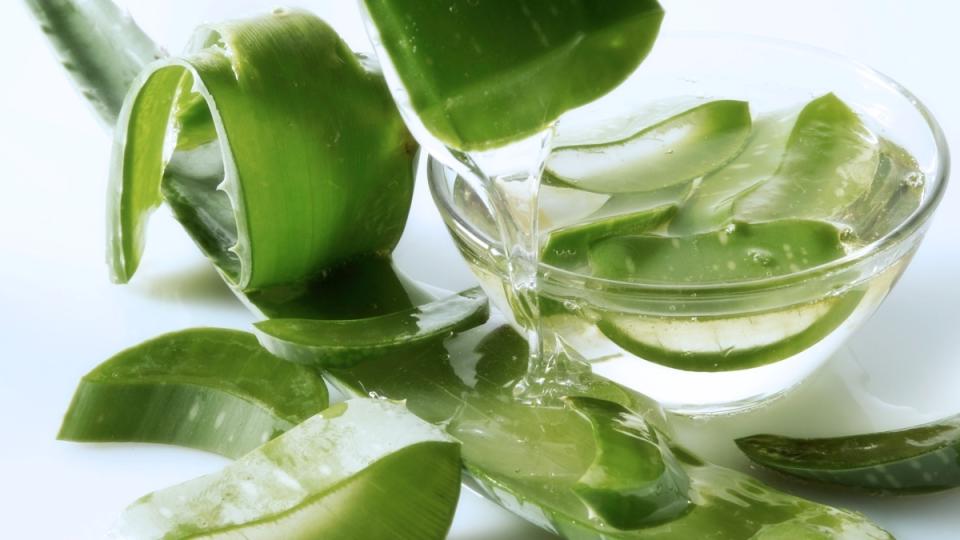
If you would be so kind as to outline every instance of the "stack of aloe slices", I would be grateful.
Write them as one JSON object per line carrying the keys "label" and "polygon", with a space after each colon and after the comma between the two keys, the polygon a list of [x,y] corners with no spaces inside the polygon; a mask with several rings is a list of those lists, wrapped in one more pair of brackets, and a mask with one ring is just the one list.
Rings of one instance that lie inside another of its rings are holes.
{"label": "stack of aloe slices", "polygon": [[[295,255],[294,277],[265,240],[283,241],[261,218],[272,206],[248,195],[290,201],[295,193],[323,203],[323,193],[340,189],[355,177],[329,152],[317,159],[301,151],[312,140],[336,145],[341,138],[364,133],[369,171],[402,162],[411,145],[390,107],[380,108],[382,81],[353,61],[333,31],[308,14],[279,12],[267,17],[203,30],[191,55],[151,66],[139,77],[120,112],[112,244],[115,277],[128,280],[139,259],[146,213],[163,198],[239,295],[272,318],[320,319],[386,317],[381,342],[360,360],[338,362],[336,345],[313,357],[323,376],[349,392],[406,400],[407,409],[384,401],[350,401],[293,426],[326,404],[326,390],[317,374],[295,364],[280,368],[279,360],[254,346],[252,337],[232,331],[196,330],[165,336],[123,353],[86,377],[64,422],[63,436],[83,440],[137,440],[183,444],[236,456],[252,450],[223,472],[145,497],[124,513],[114,535],[122,538],[261,537],[440,538],[449,526],[457,491],[457,440],[464,469],[493,499],[537,524],[571,538],[690,538],[709,531],[719,538],[821,537],[888,538],[861,516],[779,493],[741,474],[700,462],[673,442],[658,405],[601,377],[586,374],[583,394],[550,408],[514,400],[511,389],[526,367],[526,344],[514,329],[492,322],[466,330],[486,318],[469,294],[444,299],[419,311],[451,317],[421,334],[409,327],[426,295],[395,274],[385,256],[394,240],[390,235],[407,210],[364,208],[368,245],[346,246],[308,218],[294,227],[297,216],[285,216],[283,224],[317,240],[315,248]],[[333,133],[293,118],[290,147],[247,145],[250,134],[269,137],[296,101],[309,101],[310,92],[329,97],[318,81],[350,86],[369,98],[375,120]],[[35,9],[57,12],[74,32],[95,21],[110,27],[117,10],[73,10],[68,3],[34,4]],[[114,52],[128,35],[94,42],[86,80],[116,82],[94,74],[111,68]],[[402,200],[407,190],[395,175],[371,175],[358,180],[363,204],[379,201],[371,184],[397,188]],[[122,396],[130,411],[101,417],[109,397]],[[363,295],[360,307],[344,307],[323,300],[335,295]],[[165,142],[160,131],[178,134],[170,160],[157,159]],[[298,54],[334,62],[279,64]],[[363,206],[353,196],[336,193],[336,204]],[[304,345],[313,356],[322,336],[309,335]],[[344,211],[341,226],[357,225],[357,216]],[[162,407],[169,415],[162,423],[151,422]],[[288,345],[301,339],[292,331],[282,335]],[[289,429],[288,433],[251,450],[253,445]],[[272,89],[291,103],[277,103],[268,89]],[[347,79],[329,82],[326,69]],[[189,427],[212,421],[212,431]],[[313,174],[298,174],[294,163],[309,169]],[[273,164],[283,176],[264,173]],[[260,420],[237,423],[240,414]],[[248,127],[251,117],[267,123]],[[336,334],[327,343],[343,345]]]}

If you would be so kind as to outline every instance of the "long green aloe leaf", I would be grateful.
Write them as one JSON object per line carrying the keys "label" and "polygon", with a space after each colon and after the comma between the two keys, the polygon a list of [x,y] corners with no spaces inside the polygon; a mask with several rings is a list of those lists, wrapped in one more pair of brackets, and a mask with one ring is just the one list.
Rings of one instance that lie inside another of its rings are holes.
{"label": "long green aloe leaf", "polygon": [[292,362],[327,367],[350,367],[372,355],[379,355],[385,351],[410,348],[431,340],[441,339],[458,331],[469,329],[485,322],[489,315],[488,302],[481,289],[475,288],[428,304],[378,317],[350,320],[284,319],[269,319],[256,324],[261,343],[275,355]]}
{"label": "long green aloe leaf", "polygon": [[188,330],[161,336],[121,352],[83,377],[64,419],[59,439],[86,442],[144,442],[180,445],[217,453],[232,458],[241,456],[326,408],[328,404],[328,393],[322,378],[304,367],[282,361],[261,348],[253,335],[239,331],[209,328]]}
{"label": "long green aloe leaf", "polygon": [[436,137],[461,151],[487,148],[535,134],[566,111],[592,101],[609,92],[631,74],[652,49],[664,12],[656,0],[634,0],[627,2],[597,2],[593,0],[570,0],[548,4],[533,0],[364,0],[374,38],[381,42],[422,123]]}
{"label": "long green aloe leaf", "polygon": [[111,0],[25,0],[56,50],[62,64],[103,121],[111,127],[115,123],[128,89],[143,67],[153,61],[165,56],[164,51],[157,45]]}
{"label": "long green aloe leaf", "polygon": [[147,495],[126,509],[112,532],[112,538],[138,540],[185,538],[224,538],[309,540],[318,539],[377,539],[442,540],[450,526],[460,490],[459,446],[440,430],[408,413],[401,404],[360,398],[339,404],[317,415],[226,467],[222,471]]}
{"label": "long green aloe leaf", "polygon": [[[178,199],[188,206],[191,194],[207,199],[203,223],[221,225],[219,233],[206,236],[206,251],[216,250],[219,269],[236,288],[246,291],[310,280],[353,257],[390,252],[402,232],[412,195],[412,151],[416,148],[399,116],[381,76],[363,66],[332,29],[311,14],[278,10],[261,18],[212,26],[198,31],[190,55],[154,64],[136,80],[121,112],[111,180],[110,259],[116,281],[128,281],[140,262],[148,214],[162,202],[161,187],[166,168],[164,148],[170,124],[189,137],[175,142],[182,153],[220,152],[225,175],[190,184],[189,177],[179,176]],[[179,156],[178,166],[190,168],[190,154]],[[203,132],[217,137],[203,145]],[[201,129],[206,117],[213,129]]]}

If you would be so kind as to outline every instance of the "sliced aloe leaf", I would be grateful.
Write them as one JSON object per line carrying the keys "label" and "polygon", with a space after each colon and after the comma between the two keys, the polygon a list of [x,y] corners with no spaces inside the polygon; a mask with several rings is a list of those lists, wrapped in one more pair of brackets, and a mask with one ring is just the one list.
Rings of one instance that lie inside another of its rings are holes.
{"label": "sliced aloe leaf", "polygon": [[567,398],[568,404],[592,424],[596,446],[594,460],[573,489],[602,520],[619,529],[629,530],[672,519],[682,514],[692,504],[688,497],[689,480],[662,436],[643,419],[620,404],[588,397]]}
{"label": "sliced aloe leaf", "polygon": [[232,330],[204,328],[167,334],[121,352],[83,377],[64,419],[59,439],[86,442],[147,442],[187,446],[235,458],[247,453],[327,407],[328,393],[322,378],[305,368],[282,361],[262,349],[252,334]]}
{"label": "sliced aloe leaf", "polygon": [[733,206],[737,199],[747,193],[760,183],[774,176],[780,165],[799,112],[798,108],[762,116],[753,123],[749,140],[743,150],[731,161],[703,178],[691,195],[680,207],[676,216],[670,221],[669,230],[673,235],[691,235],[721,230],[733,221]]}
{"label": "sliced aloe leaf", "polygon": [[663,10],[655,0],[642,0],[600,5],[591,0],[575,0],[547,5],[529,0],[499,0],[478,2],[474,0],[364,0],[372,32],[385,49],[419,119],[434,136],[456,148],[466,150],[489,148],[534,134],[558,118],[562,113],[603,96],[627,78],[648,54],[659,31]]}
{"label": "sliced aloe leaf", "polygon": [[458,446],[440,430],[408,413],[401,404],[366,399],[349,401],[327,409],[216,473],[147,495],[125,510],[112,532],[112,538],[140,540],[178,538],[316,539],[397,538],[416,540],[437,540],[444,537],[451,523],[460,490],[460,464]]}
{"label": "sliced aloe leaf", "polygon": [[672,218],[676,213],[679,203],[689,192],[690,184],[685,184],[647,193],[614,195],[602,206],[578,224],[557,229],[550,232],[542,254],[542,259],[545,263],[568,269],[580,271],[589,271],[588,256],[590,246],[603,238],[644,233],[658,228]]}
{"label": "sliced aloe leaf", "polygon": [[597,323],[597,328],[616,345],[643,359],[672,368],[690,371],[715,372],[747,369],[770,364],[793,356],[820,342],[849,318],[859,305],[864,296],[864,290],[853,290],[842,295],[823,299],[812,303],[765,312],[726,317],[651,317],[626,313],[604,312]]}
{"label": "sliced aloe leaf", "polygon": [[55,49],[63,66],[73,79],[78,88],[106,124],[112,127],[115,123],[127,92],[135,78],[145,65],[166,55],[162,49],[152,41],[126,13],[110,0],[25,0]]}
{"label": "sliced aloe leaf", "polygon": [[[423,419],[446,426],[448,432],[462,444],[463,463],[476,486],[498,503],[535,524],[568,538],[586,539],[627,538],[659,539],[696,538],[708,530],[716,539],[775,538],[770,531],[782,531],[789,538],[810,538],[886,539],[891,537],[859,514],[831,508],[776,491],[740,473],[701,462],[676,446],[671,451],[690,482],[691,509],[662,522],[633,530],[617,530],[601,516],[619,516],[618,503],[597,500],[589,507],[574,489],[596,461],[598,447],[592,422],[570,407],[539,406],[517,400],[512,392],[517,379],[525,374],[527,355],[525,340],[510,327],[493,322],[421,348],[380,355],[350,369],[328,369],[327,376],[350,394],[375,394],[405,401],[409,409]],[[630,424],[642,418],[661,433],[668,433],[659,405],[647,398],[588,372],[581,382],[579,396],[614,402],[630,411]],[[594,421],[602,423],[604,433],[617,429],[620,416],[593,414]],[[616,442],[616,433],[613,441],[600,441],[604,448],[626,449]],[[616,407],[605,405],[600,409],[612,412]],[[637,458],[646,459],[651,455],[637,453]]]}
{"label": "sliced aloe leaf", "polygon": [[840,221],[850,226],[860,242],[868,243],[878,240],[906,221],[919,207],[923,198],[925,177],[915,158],[904,149],[885,139],[881,139],[881,150],[880,159],[876,175],[868,192],[845,212]]}
{"label": "sliced aloe leaf", "polygon": [[739,439],[735,442],[752,461],[789,476],[815,482],[861,489],[870,491],[900,494],[923,493],[960,487],[960,416],[954,416],[946,419],[903,430],[831,438],[801,439],[770,435],[756,435]]}
{"label": "sliced aloe leaf", "polygon": [[595,276],[604,278],[630,281],[701,284],[715,282],[732,282],[786,275],[827,263],[845,255],[846,251],[840,230],[830,223],[800,220],[785,220],[758,224],[740,224],[721,231],[691,236],[639,235],[611,237],[593,244],[589,251],[589,262]]}
{"label": "sliced aloe leaf", "polygon": [[656,190],[683,183],[707,174],[733,159],[742,150],[750,135],[752,122],[748,103],[740,101],[723,100],[706,103],[645,128],[623,140],[604,143],[558,148],[550,155],[545,175],[582,190],[603,193],[625,193]]}
{"label": "sliced aloe leaf", "polygon": [[[116,281],[129,281],[141,258],[147,216],[162,201],[160,186],[165,171],[163,148],[171,121],[190,135],[180,151],[202,151],[202,117],[189,114],[201,100],[208,108],[226,173],[222,183],[206,175],[203,183],[185,186],[197,174],[176,176],[179,182],[168,181],[167,193],[177,192],[181,208],[206,201],[205,217],[194,211],[195,226],[216,224],[218,229],[205,235],[204,250],[217,252],[221,272],[238,288],[245,291],[306,281],[356,256],[390,252],[403,230],[412,194],[412,154],[415,146],[402,122],[381,76],[364,67],[331,28],[311,14],[278,10],[269,16],[200,29],[191,55],[155,64],[137,80],[121,111],[111,183],[111,262]],[[377,220],[367,219],[371,211],[377,214]]]}
{"label": "sliced aloe leaf", "polygon": [[489,317],[488,300],[479,287],[422,306],[377,317],[352,320],[280,319],[269,319],[255,324],[262,344],[271,352],[290,362],[326,367],[349,367],[383,351],[411,347],[480,325]]}
{"label": "sliced aloe leaf", "polygon": [[879,140],[855,112],[834,94],[828,94],[810,102],[799,114],[780,166],[776,174],[739,199],[734,205],[734,216],[737,221],[756,222],[788,218],[801,219],[831,219],[839,215],[866,192],[875,176],[879,161]]}

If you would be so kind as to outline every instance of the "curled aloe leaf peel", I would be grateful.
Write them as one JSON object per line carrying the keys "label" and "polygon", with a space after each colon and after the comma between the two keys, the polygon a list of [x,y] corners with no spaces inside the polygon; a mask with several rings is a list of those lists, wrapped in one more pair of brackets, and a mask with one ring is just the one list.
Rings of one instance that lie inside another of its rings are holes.
{"label": "curled aloe leaf peel", "polygon": [[609,92],[629,76],[652,49],[664,12],[656,0],[641,0],[600,4],[592,0],[576,0],[548,5],[529,0],[364,0],[364,5],[423,125],[436,137],[459,150],[478,150],[497,146],[538,133],[566,111],[588,103]]}
{"label": "curled aloe leaf peel", "polygon": [[[412,194],[412,153],[416,146],[402,122],[381,76],[368,70],[325,23],[305,12],[277,12],[258,19],[215,25],[197,32],[190,55],[153,64],[135,83],[122,109],[118,126],[110,193],[110,259],[116,281],[128,281],[140,263],[147,216],[162,200],[161,189],[165,173],[176,173],[182,168],[197,172],[195,161],[210,163],[204,152],[218,156],[224,174],[169,175],[181,201],[202,198],[205,205],[192,213],[193,222],[207,226],[201,243],[230,282],[244,292],[309,280],[355,257],[389,253],[398,240],[404,226]],[[168,168],[163,149],[171,121],[189,135]],[[198,132],[205,122],[217,139],[198,145]],[[195,111],[201,102],[207,106],[209,117]]]}
{"label": "curled aloe leaf peel", "polygon": [[739,439],[736,444],[752,461],[786,475],[813,482],[885,493],[906,494],[939,491],[960,486],[960,416],[954,416],[936,422],[901,430],[830,438],[802,439],[771,435],[756,435]]}
{"label": "curled aloe leaf peel", "polygon": [[121,352],[83,377],[64,419],[59,439],[86,442],[151,442],[191,447],[233,457],[241,456],[326,408],[329,394],[321,377],[306,368],[282,361],[261,348],[252,334],[232,330],[207,328],[188,330],[161,336]]}
{"label": "curled aloe leaf peel", "polygon": [[124,512],[112,532],[112,538],[142,540],[176,538],[261,538],[310,539],[401,538],[415,540],[432,540],[443,538],[450,526],[460,491],[459,446],[439,429],[413,416],[399,404],[360,398],[331,407],[217,472],[143,497]]}
{"label": "curled aloe leaf peel", "polygon": [[422,306],[375,317],[352,320],[280,319],[269,319],[256,324],[262,344],[274,354],[288,361],[325,367],[348,367],[383,351],[414,347],[424,342],[440,339],[458,331],[474,327],[485,322],[489,314],[487,298],[478,287]]}

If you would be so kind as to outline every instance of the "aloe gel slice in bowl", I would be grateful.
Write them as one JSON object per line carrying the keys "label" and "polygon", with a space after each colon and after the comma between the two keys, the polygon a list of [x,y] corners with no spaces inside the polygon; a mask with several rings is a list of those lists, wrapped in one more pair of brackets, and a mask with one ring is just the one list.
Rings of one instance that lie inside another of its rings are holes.
{"label": "aloe gel slice in bowl", "polygon": [[323,379],[306,368],[282,361],[261,348],[253,335],[235,330],[200,328],[163,335],[119,353],[83,377],[65,417],[58,438],[81,442],[144,442],[180,445],[209,451],[233,458],[241,456],[326,408],[328,403],[328,393]]}
{"label": "aloe gel slice in bowl", "polygon": [[538,133],[565,112],[601,97],[629,76],[652,49],[664,12],[655,0],[598,3],[592,0],[577,0],[549,3],[526,0],[362,0],[374,29],[374,40],[383,47],[420,121],[434,137],[459,150],[470,151],[495,147]]}
{"label": "aloe gel slice in bowl", "polygon": [[121,516],[109,538],[139,540],[178,538],[312,539],[407,538],[414,540],[437,540],[444,537],[452,520],[460,488],[459,446],[437,428],[413,416],[399,403],[357,398],[331,407],[217,472],[147,495],[129,507]]}

